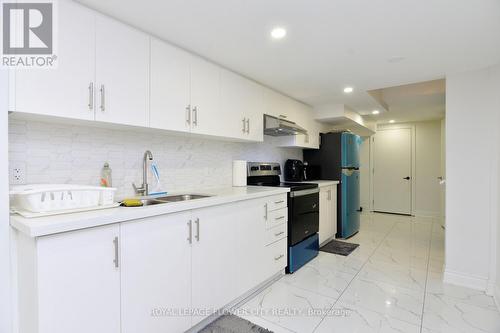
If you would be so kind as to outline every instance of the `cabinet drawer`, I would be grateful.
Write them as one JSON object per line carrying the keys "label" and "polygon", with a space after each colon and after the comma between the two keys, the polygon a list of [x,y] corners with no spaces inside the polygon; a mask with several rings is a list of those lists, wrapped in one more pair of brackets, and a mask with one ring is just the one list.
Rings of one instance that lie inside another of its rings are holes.
{"label": "cabinet drawer", "polygon": [[285,224],[288,220],[288,207],[287,209],[286,207],[281,209],[269,212],[268,211],[266,222],[266,229],[270,229],[281,224]]}
{"label": "cabinet drawer", "polygon": [[287,265],[287,237],[280,240],[267,246],[266,247],[266,255],[268,256],[269,274],[272,275],[278,272],[283,270]]}
{"label": "cabinet drawer", "polygon": [[267,204],[267,211],[269,212],[287,207],[287,196],[288,195],[284,194],[283,195],[275,196],[269,199],[266,204]]}
{"label": "cabinet drawer", "polygon": [[266,245],[268,245],[273,243],[286,237],[287,237],[287,223],[283,223],[279,225],[266,231]]}

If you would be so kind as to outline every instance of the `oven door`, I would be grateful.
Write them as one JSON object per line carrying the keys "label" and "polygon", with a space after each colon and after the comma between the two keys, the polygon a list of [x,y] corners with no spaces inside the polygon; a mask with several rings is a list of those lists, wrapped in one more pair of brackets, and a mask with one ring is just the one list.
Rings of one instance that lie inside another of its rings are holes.
{"label": "oven door", "polygon": [[289,208],[288,225],[288,243],[290,247],[313,235],[319,231],[319,188],[289,192],[288,210]]}

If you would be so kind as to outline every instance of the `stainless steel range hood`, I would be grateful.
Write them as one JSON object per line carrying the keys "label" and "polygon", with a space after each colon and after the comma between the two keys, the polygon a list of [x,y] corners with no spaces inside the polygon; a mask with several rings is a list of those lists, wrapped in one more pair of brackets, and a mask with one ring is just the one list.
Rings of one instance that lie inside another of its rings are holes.
{"label": "stainless steel range hood", "polygon": [[307,135],[307,130],[299,126],[295,123],[291,121],[264,114],[264,134],[272,136],[286,136],[302,134]]}

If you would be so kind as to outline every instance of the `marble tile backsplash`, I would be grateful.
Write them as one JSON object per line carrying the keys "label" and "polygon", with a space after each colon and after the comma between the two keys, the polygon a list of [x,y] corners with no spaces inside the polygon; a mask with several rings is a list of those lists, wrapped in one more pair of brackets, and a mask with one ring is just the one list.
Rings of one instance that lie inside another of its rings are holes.
{"label": "marble tile backsplash", "polygon": [[293,148],[277,148],[272,137],[266,137],[265,143],[238,143],[137,131],[107,129],[101,128],[9,119],[9,162],[21,162],[26,164],[26,180],[27,184],[38,183],[64,183],[98,185],[102,166],[107,160],[113,172],[113,186],[118,189],[116,195],[118,199],[134,194],[132,182],[140,185],[142,181],[142,158],[145,150],[151,150],[159,167],[163,188],[168,191],[179,191],[231,186],[232,182],[232,160],[239,159],[254,161],[277,161],[282,163],[289,158],[302,158],[302,150]]}

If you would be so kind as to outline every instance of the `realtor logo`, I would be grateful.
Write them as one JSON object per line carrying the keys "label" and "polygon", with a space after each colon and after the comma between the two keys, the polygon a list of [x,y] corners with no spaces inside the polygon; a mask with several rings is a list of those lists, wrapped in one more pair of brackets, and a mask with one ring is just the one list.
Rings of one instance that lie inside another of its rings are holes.
{"label": "realtor logo", "polygon": [[3,48],[2,67],[25,67],[29,68],[38,67],[53,68],[57,58],[54,52],[54,5],[53,1],[43,1],[31,0],[30,2],[2,3],[2,44]]}

